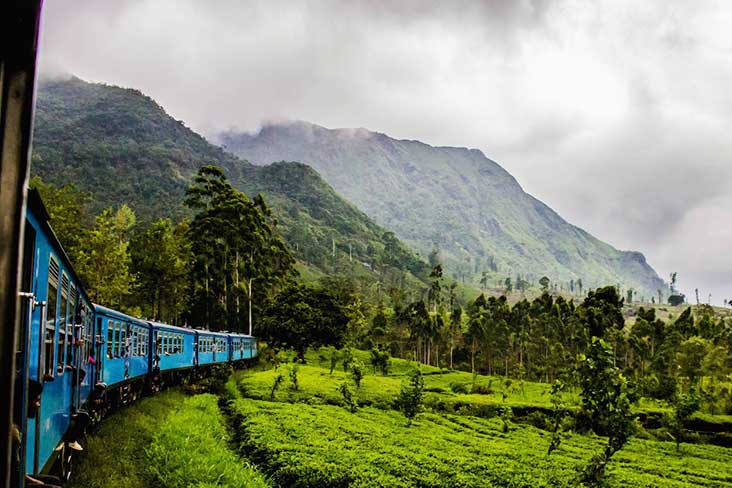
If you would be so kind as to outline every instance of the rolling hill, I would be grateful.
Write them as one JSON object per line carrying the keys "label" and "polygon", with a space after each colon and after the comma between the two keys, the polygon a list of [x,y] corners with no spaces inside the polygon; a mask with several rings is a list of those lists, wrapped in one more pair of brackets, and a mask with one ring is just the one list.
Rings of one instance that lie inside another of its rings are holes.
{"label": "rolling hill", "polygon": [[365,274],[374,269],[397,269],[422,278],[427,272],[427,265],[405,245],[336,193],[312,168],[296,162],[283,162],[266,166],[255,166],[212,145],[201,136],[170,116],[153,100],[136,90],[86,82],[76,78],[65,80],[41,81],[37,98],[32,163],[32,173],[57,186],[72,183],[92,195],[91,204],[95,213],[106,207],[128,204],[143,222],[163,217],[179,220],[189,215],[183,204],[186,189],[199,167],[209,164],[220,165],[234,185],[251,196],[261,192],[277,216],[280,231],[299,259],[327,273],[347,267],[360,267]]}
{"label": "rolling hill", "polygon": [[266,125],[256,134],[226,132],[213,136],[226,150],[259,165],[281,160],[297,160],[314,167],[336,191],[355,204],[379,224],[394,231],[396,235],[424,255],[438,245],[449,271],[455,275],[468,276],[475,284],[487,270],[493,284],[508,277],[520,275],[534,282],[544,275],[566,288],[570,281],[583,280],[585,288],[618,283],[624,288],[634,288],[639,295],[652,296],[665,285],[640,252],[620,251],[566,221],[545,204],[525,192],[508,172],[478,150],[455,147],[434,147],[419,141],[394,139],[384,134],[363,129],[329,129],[306,122],[287,122]]}

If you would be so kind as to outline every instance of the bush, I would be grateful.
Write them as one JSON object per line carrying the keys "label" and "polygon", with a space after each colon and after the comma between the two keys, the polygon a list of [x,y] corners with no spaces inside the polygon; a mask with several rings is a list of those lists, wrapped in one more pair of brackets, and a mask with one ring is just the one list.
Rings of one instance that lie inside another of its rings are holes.
{"label": "bush", "polygon": [[293,363],[289,370],[289,375],[292,386],[292,390],[297,391],[299,390],[298,378],[298,374],[299,366],[295,363]]}
{"label": "bush", "polygon": [[344,403],[349,409],[351,413],[355,413],[358,407],[357,402],[354,397],[352,392],[347,382],[342,382],[338,388],[339,393],[340,392],[343,399]]}
{"label": "bush", "polygon": [[407,376],[407,380],[403,382],[400,393],[395,402],[398,410],[402,411],[408,421],[407,424],[410,425],[412,420],[421,409],[423,400],[424,380],[420,369],[415,369]]}
{"label": "bush", "polygon": [[351,364],[351,375],[357,388],[360,388],[363,375],[362,362],[354,360]]}
{"label": "bush", "polygon": [[466,384],[462,383],[450,383],[450,388],[453,393],[460,394],[467,394],[468,392],[468,388]]}
{"label": "bush", "polygon": [[284,376],[282,374],[278,374],[275,378],[270,392],[270,400],[274,400],[276,392],[281,384],[284,380]]}
{"label": "bush", "polygon": [[482,385],[474,383],[471,388],[471,393],[476,394],[489,395],[495,392],[492,387],[492,380],[489,380],[488,385]]}
{"label": "bush", "polygon": [[371,355],[371,363],[374,369],[375,374],[378,371],[385,376],[388,374],[390,366],[390,354],[386,351],[382,351],[377,348],[373,348],[370,353]]}

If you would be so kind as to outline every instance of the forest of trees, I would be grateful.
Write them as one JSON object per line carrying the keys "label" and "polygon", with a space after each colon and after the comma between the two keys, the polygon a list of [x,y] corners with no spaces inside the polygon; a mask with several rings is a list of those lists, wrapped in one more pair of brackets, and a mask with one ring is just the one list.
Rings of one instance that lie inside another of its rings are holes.
{"label": "forest of trees", "polygon": [[[631,327],[626,325],[624,301],[615,285],[587,291],[578,303],[552,291],[548,278],[539,280],[544,292],[533,300],[523,299],[511,304],[505,296],[485,296],[466,302],[457,295],[457,284],[444,276],[437,251],[430,256],[431,272],[415,283],[397,279],[367,280],[344,272],[322,277],[314,284],[304,285],[298,281],[293,254],[279,235],[276,221],[261,195],[251,198],[232,187],[218,167],[204,166],[188,189],[186,203],[194,217],[176,223],[163,219],[144,224],[137,222],[134,213],[125,205],[91,216],[85,208],[89,197],[69,186],[58,188],[34,178],[32,184],[41,191],[54,227],[94,301],[141,316],[177,324],[248,332],[251,319],[254,333],[276,348],[294,348],[301,356],[309,345],[349,345],[366,349],[374,348],[434,366],[455,368],[511,378],[579,386],[578,361],[590,351],[594,338],[599,338],[612,349],[614,366],[646,397],[668,400],[692,393],[709,413],[732,413],[732,399],[725,380],[732,369],[732,321],[716,316],[713,307],[703,305],[687,309],[668,324],[656,317],[656,308],[639,308]],[[387,272],[375,275],[388,279]]]}

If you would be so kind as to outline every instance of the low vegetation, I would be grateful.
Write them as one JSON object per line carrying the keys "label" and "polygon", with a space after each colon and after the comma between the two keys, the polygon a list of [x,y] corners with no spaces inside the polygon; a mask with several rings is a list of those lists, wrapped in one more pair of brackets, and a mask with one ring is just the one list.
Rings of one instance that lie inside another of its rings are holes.
{"label": "low vegetation", "polygon": [[[588,463],[593,452],[602,449],[603,440],[581,435],[569,435],[550,458],[545,454],[552,435],[528,425],[512,425],[510,432],[504,432],[502,420],[422,412],[409,427],[400,412],[366,407],[351,413],[348,409],[327,405],[311,405],[263,401],[239,398],[233,402],[238,418],[237,434],[243,450],[281,486],[304,487],[400,487],[423,486],[441,487],[530,486],[576,486],[577,468]],[[684,456],[676,455],[673,443],[634,440],[616,455],[608,468],[610,486],[718,486],[732,482],[732,453],[723,448],[710,446],[685,446]]]}
{"label": "low vegetation", "polygon": [[147,398],[115,413],[101,424],[100,428],[86,439],[86,450],[70,484],[70,488],[118,487],[129,488],[142,488],[152,486],[179,487],[264,487],[269,485],[265,477],[229,449],[229,438],[219,411],[217,397],[210,394],[186,396],[178,391],[168,391],[154,397]]}

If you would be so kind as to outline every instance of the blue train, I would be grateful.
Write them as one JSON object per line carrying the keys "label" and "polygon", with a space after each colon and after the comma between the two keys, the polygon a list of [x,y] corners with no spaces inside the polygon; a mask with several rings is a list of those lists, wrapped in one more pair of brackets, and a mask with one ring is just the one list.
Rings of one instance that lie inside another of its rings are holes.
{"label": "blue train", "polygon": [[257,342],[253,336],[231,333],[222,333],[170,325],[138,318],[92,303],[49,224],[49,217],[37,192],[29,190],[25,227],[25,241],[22,268],[23,309],[22,336],[16,351],[16,400],[13,424],[16,431],[15,455],[19,485],[33,479],[43,480],[50,471],[63,478],[69,475],[74,451],[81,449],[78,440],[86,425],[101,418],[111,407],[133,401],[146,392],[155,392],[166,384],[180,383],[212,366],[249,360],[257,357]]}

